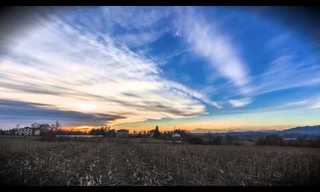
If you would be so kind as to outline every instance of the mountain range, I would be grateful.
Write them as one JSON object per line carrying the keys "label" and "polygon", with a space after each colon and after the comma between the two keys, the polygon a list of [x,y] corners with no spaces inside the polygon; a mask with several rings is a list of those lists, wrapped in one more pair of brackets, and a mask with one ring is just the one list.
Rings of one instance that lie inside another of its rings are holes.
{"label": "mountain range", "polygon": [[[200,135],[209,133],[212,135],[219,136],[223,136],[228,135],[233,136],[244,137],[248,138],[265,136],[272,135],[277,135],[283,137],[299,137],[303,136],[308,137],[316,137],[320,136],[320,125],[316,125],[314,126],[304,126],[286,129],[287,130],[276,131],[278,130],[272,131],[255,131],[235,132],[230,132],[216,133],[210,132],[207,129],[207,132],[203,132],[206,130],[202,129],[196,129],[194,133],[192,134]],[[197,131],[202,131],[200,132],[195,132]]]}

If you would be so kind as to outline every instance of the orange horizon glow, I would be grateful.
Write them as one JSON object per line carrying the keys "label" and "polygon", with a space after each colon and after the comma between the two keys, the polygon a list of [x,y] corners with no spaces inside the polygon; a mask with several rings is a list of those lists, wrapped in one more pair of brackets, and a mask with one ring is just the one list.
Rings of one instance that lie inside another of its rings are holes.
{"label": "orange horizon glow", "polygon": [[127,129],[130,133],[134,132],[149,131],[154,129],[157,124],[161,132],[167,131],[171,131],[175,129],[180,129],[188,131],[194,131],[205,132],[209,131],[216,132],[245,131],[257,131],[278,130],[282,130],[295,127],[308,125],[311,126],[320,124],[318,117],[318,110],[311,111],[307,117],[304,117],[305,111],[283,111],[271,111],[240,114],[236,114],[217,116],[211,116],[203,118],[174,119],[146,121],[139,121],[127,123],[116,124],[92,125],[88,124],[80,125],[66,125],[63,130],[68,130],[88,132],[92,129],[101,127],[102,126],[107,126],[114,130],[123,129]]}
{"label": "orange horizon glow", "polygon": [[[247,127],[247,129],[231,128],[208,128],[202,127],[204,128],[198,128],[186,126],[187,127],[169,126],[159,126],[160,133],[161,132],[172,131],[178,129],[187,131],[191,131],[208,132],[206,131],[218,132],[243,131],[252,131],[256,130],[257,127]],[[87,133],[94,129],[97,129],[103,127],[101,126],[77,126],[73,127],[63,127],[62,130],[66,131],[70,131]],[[138,132],[149,131],[154,130],[156,125],[154,126],[149,126],[144,128],[140,128],[116,127],[109,127],[112,129],[117,130],[122,129],[126,129],[130,132],[128,133]],[[288,126],[282,125],[284,126],[260,126],[260,127],[259,131],[270,130],[271,127],[273,131],[277,129],[277,130],[289,128],[294,127],[292,126],[286,125]]]}
{"label": "orange horizon glow", "polygon": [[82,132],[87,133],[91,130],[99,127],[89,126],[76,126],[74,127],[65,127],[61,128],[61,130],[66,131],[71,131],[78,132],[78,131]]}
{"label": "orange horizon glow", "polygon": [[[94,129],[98,129],[102,127],[103,126],[92,127],[94,126],[78,126],[74,127],[65,127],[61,128],[61,130],[66,131],[76,132],[80,132],[87,133]],[[112,128],[111,126],[111,129],[117,130],[122,129],[126,129],[131,133],[135,132],[134,131],[138,132],[149,131],[154,129],[155,128],[143,129],[127,128]],[[166,129],[164,130],[160,130],[163,131],[170,131]]]}

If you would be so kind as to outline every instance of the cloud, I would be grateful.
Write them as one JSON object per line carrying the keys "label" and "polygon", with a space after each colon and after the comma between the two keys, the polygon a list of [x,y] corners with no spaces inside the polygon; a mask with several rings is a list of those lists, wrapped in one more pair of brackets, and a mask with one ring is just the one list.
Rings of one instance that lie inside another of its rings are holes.
{"label": "cloud", "polygon": [[[320,85],[320,66],[318,65],[319,57],[315,57],[309,58],[305,56],[303,60],[299,59],[298,55],[292,54],[288,54],[291,52],[287,52],[287,54],[282,54],[276,57],[269,63],[269,67],[265,69],[262,73],[251,77],[251,85],[246,95],[250,97],[254,97],[265,94],[283,90],[312,86]],[[227,96],[230,98],[231,97],[241,96],[241,93],[236,92],[232,91],[233,86],[230,82],[226,82],[216,87],[216,92],[221,93],[223,90],[228,92]]]}
{"label": "cloud", "polygon": [[177,9],[178,20],[177,25],[178,34],[180,34],[192,48],[195,53],[200,56],[206,59],[214,69],[218,71],[220,75],[231,81],[236,87],[238,87],[243,94],[246,94],[250,88],[249,87],[249,83],[248,70],[245,64],[239,56],[235,48],[228,38],[226,34],[224,34],[217,29],[213,23],[209,24],[203,16],[195,12],[195,10],[191,8],[186,8],[184,9]]}
{"label": "cloud", "polygon": [[107,34],[119,43],[123,43],[131,48],[145,49],[149,44],[155,42],[165,34],[169,29],[158,24],[170,15],[170,9],[161,7],[148,7],[114,6],[112,7],[75,7],[72,9],[65,8],[57,9],[57,12],[64,16],[63,20],[79,30],[94,34],[96,36],[102,38]]}
{"label": "cloud", "polygon": [[302,100],[290,102],[284,104],[277,108],[285,108],[300,107],[305,107],[310,101],[306,99],[304,100]]}
{"label": "cloud", "polygon": [[237,108],[243,107],[251,103],[253,101],[249,98],[245,98],[243,99],[233,99],[229,100],[229,104],[230,103],[232,107]]}
{"label": "cloud", "polygon": [[297,60],[297,56],[289,54],[290,55],[282,55],[273,60],[268,69],[263,73],[252,78],[256,84],[250,95],[254,95],[254,96],[272,92],[282,90],[320,84],[320,66],[316,65],[315,64],[318,58],[312,61],[305,59],[302,61]]}
{"label": "cloud", "polygon": [[318,102],[314,104],[310,107],[313,109],[320,109],[320,102]]}
{"label": "cloud", "polygon": [[148,44],[152,43],[156,41],[168,31],[166,30],[161,30],[159,31],[151,31],[136,33],[131,33],[123,34],[118,36],[118,40],[126,44],[131,47],[139,47],[144,46],[147,44]]}
{"label": "cloud", "polygon": [[313,109],[320,109],[320,97],[315,97],[307,100],[307,104],[308,108]]}
{"label": "cloud", "polygon": [[125,29],[130,30],[139,30],[148,28],[152,27],[160,21],[160,20],[169,16],[171,12],[168,8],[164,7],[133,7],[127,6],[119,7],[115,6],[117,7],[102,7],[102,10],[105,18],[114,23]]}
{"label": "cloud", "polygon": [[88,123],[92,125],[104,124],[104,123],[123,118],[124,117],[114,115],[100,114],[89,114],[73,111],[68,111],[56,110],[53,106],[36,103],[20,102],[21,101],[2,100],[0,98],[0,113],[1,123],[2,127],[4,123],[7,128],[15,126],[17,122],[20,124],[29,125],[35,121],[54,121],[58,120],[63,123],[70,124],[71,121],[75,125],[80,125],[84,123]]}
{"label": "cloud", "polygon": [[[105,19],[109,24],[109,31],[113,32],[113,36],[119,41],[124,43],[128,46],[134,48],[140,48],[156,41],[168,32],[168,28],[163,28],[165,27],[158,25],[162,20],[170,15],[170,12],[168,8],[158,7],[159,8],[151,7],[122,7],[100,7]],[[121,28],[121,32],[117,32],[117,28]],[[99,24],[105,24],[100,21]]]}
{"label": "cloud", "polygon": [[177,83],[171,82],[171,91],[172,91],[183,96],[191,97],[196,99],[213,107],[216,108],[220,109],[224,107],[223,106],[217,102],[210,100],[206,95],[188,88],[182,85]]}
{"label": "cloud", "polygon": [[273,107],[274,110],[293,109],[320,109],[320,97],[318,96],[313,96],[302,99],[292,101],[276,106]]}
{"label": "cloud", "polygon": [[203,103],[209,104],[219,108],[219,105],[209,99],[205,95],[176,82],[165,79],[160,76],[159,64],[142,55],[131,51],[127,46],[118,44],[109,33],[98,33],[94,36],[94,26],[88,31],[68,23],[63,18],[53,15],[43,18],[39,17],[34,21],[32,29],[25,31],[23,36],[16,36],[11,44],[6,44],[8,53],[0,57],[0,99],[29,103],[35,102],[44,105],[49,105],[51,110],[66,111],[71,111],[86,114],[100,114],[105,116],[124,117],[112,119],[112,124],[141,121],[148,119],[175,118],[199,115],[205,113],[206,109]]}
{"label": "cloud", "polygon": [[[304,109],[301,111],[311,109],[317,109],[319,105],[318,105],[320,102],[320,97],[318,96],[314,96],[316,97],[312,97],[301,99],[284,102],[282,101],[281,103],[275,104],[271,106],[267,106],[258,108],[255,108],[249,109],[245,111],[241,111],[241,113],[254,113],[267,112],[284,111],[299,110]],[[234,111],[236,112],[228,111],[231,113],[237,113],[240,111]]]}

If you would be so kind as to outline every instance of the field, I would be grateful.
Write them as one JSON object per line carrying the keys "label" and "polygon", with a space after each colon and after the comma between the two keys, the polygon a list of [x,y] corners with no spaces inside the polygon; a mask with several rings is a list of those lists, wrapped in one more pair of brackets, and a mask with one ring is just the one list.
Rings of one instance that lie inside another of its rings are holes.
{"label": "field", "polygon": [[320,148],[303,148],[267,146],[224,146],[204,145],[174,144],[157,142],[145,143],[127,139],[89,139],[82,141],[58,141],[52,142],[42,141],[32,138],[0,138],[0,170],[1,184],[14,185],[78,185],[82,186],[93,185],[221,185],[225,186],[244,185],[311,185],[320,183]]}

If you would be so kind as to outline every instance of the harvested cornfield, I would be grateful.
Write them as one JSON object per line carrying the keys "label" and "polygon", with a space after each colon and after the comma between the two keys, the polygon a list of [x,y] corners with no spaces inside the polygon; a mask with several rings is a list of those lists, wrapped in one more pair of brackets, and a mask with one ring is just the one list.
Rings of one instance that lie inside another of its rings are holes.
{"label": "harvested cornfield", "polygon": [[0,168],[1,184],[12,185],[72,185],[81,186],[104,185],[218,185],[226,186],[269,185],[311,185],[320,183],[320,150],[316,148],[261,146],[240,146],[173,144],[157,142],[153,143],[144,143],[134,142],[129,139],[108,139],[77,141],[54,141],[50,142],[27,138],[0,138]]}

